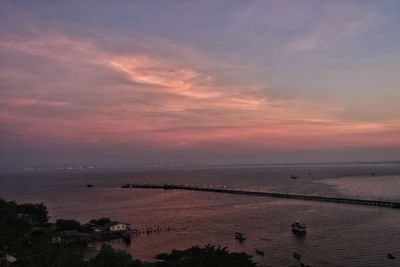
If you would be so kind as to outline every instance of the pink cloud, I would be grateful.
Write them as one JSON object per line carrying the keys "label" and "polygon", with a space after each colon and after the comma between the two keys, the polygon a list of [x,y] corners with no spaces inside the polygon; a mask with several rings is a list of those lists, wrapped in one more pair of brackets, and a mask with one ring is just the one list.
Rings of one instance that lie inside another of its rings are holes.
{"label": "pink cloud", "polygon": [[[2,100],[2,104],[13,109],[2,107],[1,122],[15,130],[15,138],[33,143],[38,139],[44,139],[48,142],[116,144],[128,143],[169,149],[176,148],[193,148],[204,146],[232,145],[258,149],[326,148],[376,145],[389,146],[399,143],[400,121],[367,122],[342,120],[338,115],[342,106],[297,99],[274,99],[258,88],[259,84],[251,83],[239,88],[220,79],[217,72],[209,72],[196,69],[196,65],[181,61],[141,52],[135,50],[119,52],[105,49],[90,40],[73,39],[60,35],[44,35],[21,40],[17,38],[0,41],[0,49],[43,58],[57,65],[62,65],[68,72],[57,73],[57,79],[49,83],[50,76],[29,75],[28,90],[10,92]],[[16,76],[4,76],[12,82],[16,82]],[[34,95],[29,89],[32,85],[36,88]],[[208,62],[200,62],[205,67]],[[57,110],[62,108],[62,116]]]}
{"label": "pink cloud", "polygon": [[64,107],[70,105],[69,103],[65,102],[58,101],[54,101],[40,100],[32,98],[6,98],[1,100],[0,99],[0,103],[4,105],[15,106],[33,106],[54,107]]}

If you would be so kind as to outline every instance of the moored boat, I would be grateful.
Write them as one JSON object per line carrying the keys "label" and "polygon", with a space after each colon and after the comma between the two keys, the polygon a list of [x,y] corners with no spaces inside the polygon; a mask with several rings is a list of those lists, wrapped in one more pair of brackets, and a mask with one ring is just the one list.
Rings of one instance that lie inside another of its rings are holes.
{"label": "moored boat", "polygon": [[263,251],[259,249],[255,248],[256,255],[257,254],[258,254],[262,256],[264,256],[264,251]]}
{"label": "moored boat", "polygon": [[245,238],[243,233],[237,232],[235,234],[235,239],[239,241],[240,242],[242,242],[247,239]]}
{"label": "moored boat", "polygon": [[388,259],[392,259],[392,260],[396,259],[395,256],[391,255],[393,254],[388,253],[387,256]]}
{"label": "moored boat", "polygon": [[305,224],[300,222],[301,221],[297,221],[295,222],[291,225],[291,229],[294,234],[302,235],[306,234],[306,228]]}

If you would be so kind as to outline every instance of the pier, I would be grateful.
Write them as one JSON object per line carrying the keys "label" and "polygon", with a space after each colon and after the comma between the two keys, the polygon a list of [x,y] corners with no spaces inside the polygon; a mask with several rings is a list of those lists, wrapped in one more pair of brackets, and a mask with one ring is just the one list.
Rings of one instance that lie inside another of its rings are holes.
{"label": "pier", "polygon": [[359,205],[394,208],[400,209],[400,202],[361,199],[349,198],[329,197],[309,195],[291,194],[284,193],[266,192],[262,192],[241,190],[221,188],[208,187],[204,187],[188,185],[162,184],[164,185],[150,184],[127,184],[120,187],[127,189],[131,188],[142,189],[152,189],[175,190],[181,190],[196,191],[231,194],[255,196],[275,198],[279,198],[299,200],[314,201],[327,202],[347,204]]}

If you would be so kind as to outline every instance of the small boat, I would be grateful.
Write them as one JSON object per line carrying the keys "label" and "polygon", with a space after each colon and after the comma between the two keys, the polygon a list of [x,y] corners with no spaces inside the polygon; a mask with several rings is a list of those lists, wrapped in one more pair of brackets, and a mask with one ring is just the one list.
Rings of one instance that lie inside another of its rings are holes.
{"label": "small boat", "polygon": [[122,238],[126,245],[130,245],[131,241],[131,237],[129,236],[123,236]]}
{"label": "small boat", "polygon": [[396,257],[389,253],[388,252],[387,257],[388,259],[392,259],[392,260],[396,259]]}
{"label": "small boat", "polygon": [[240,242],[242,242],[246,240],[246,238],[244,237],[235,237],[236,240]]}
{"label": "small boat", "polygon": [[298,177],[292,174],[290,177],[293,179],[297,179]]}
{"label": "small boat", "polygon": [[123,240],[126,244],[126,245],[130,245],[133,234],[133,231],[129,229],[122,231],[120,234]]}
{"label": "small boat", "polygon": [[174,186],[172,185],[164,184],[163,187],[164,190],[170,190],[174,189]]}
{"label": "small boat", "polygon": [[235,239],[239,241],[240,242],[242,242],[247,239],[245,238],[243,233],[237,232],[235,234]]}
{"label": "small boat", "polygon": [[256,254],[258,254],[262,256],[264,256],[264,251],[260,250],[256,248],[255,249]]}
{"label": "small boat", "polygon": [[301,258],[301,255],[295,252],[293,252],[293,257],[297,259],[298,260],[302,259]]}
{"label": "small boat", "polygon": [[400,209],[400,204],[393,204],[392,203],[391,208],[396,209]]}
{"label": "small boat", "polygon": [[302,235],[306,234],[306,227],[304,223],[300,223],[300,221],[296,221],[291,225],[291,229],[293,233],[298,235]]}

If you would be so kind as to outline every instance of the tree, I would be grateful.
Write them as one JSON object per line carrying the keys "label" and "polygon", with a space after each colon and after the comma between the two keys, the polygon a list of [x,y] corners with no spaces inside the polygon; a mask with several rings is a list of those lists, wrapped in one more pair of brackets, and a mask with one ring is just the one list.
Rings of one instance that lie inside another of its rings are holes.
{"label": "tree", "polygon": [[90,222],[89,223],[104,227],[105,225],[106,227],[106,225],[111,223],[111,220],[108,218],[103,217],[103,218],[98,219],[94,219],[90,220]]}
{"label": "tree", "polygon": [[104,244],[96,257],[92,259],[87,262],[88,266],[89,267],[138,267],[142,266],[141,262],[139,261],[134,261],[131,256],[131,255],[123,251],[113,249],[110,245],[106,245]]}
{"label": "tree", "polygon": [[81,225],[78,221],[74,220],[72,220],[58,219],[56,222],[56,229],[59,231],[72,230],[79,231],[83,231],[84,228]]}
{"label": "tree", "polygon": [[43,203],[37,204],[32,204],[28,203],[26,204],[22,204],[17,206],[17,211],[19,214],[28,215],[31,219],[34,224],[38,224],[41,225],[47,222],[48,220],[48,212],[46,207]]}
{"label": "tree", "polygon": [[257,267],[257,264],[251,260],[251,256],[245,253],[241,253],[229,252],[228,248],[223,248],[208,245],[203,248],[196,246],[186,250],[181,251],[177,250],[173,250],[170,254],[161,254],[155,257],[159,260],[161,260],[157,263],[157,267]]}

